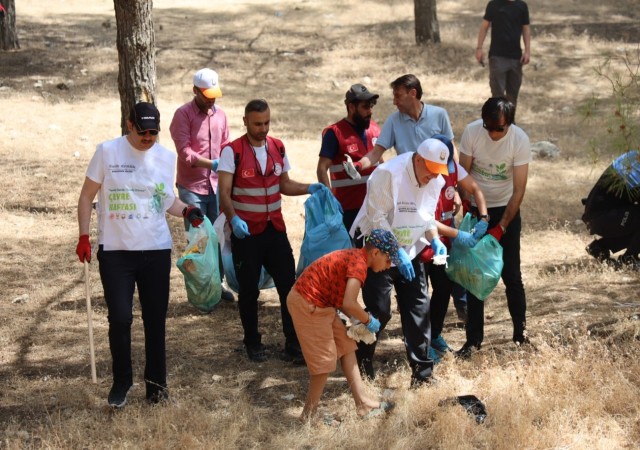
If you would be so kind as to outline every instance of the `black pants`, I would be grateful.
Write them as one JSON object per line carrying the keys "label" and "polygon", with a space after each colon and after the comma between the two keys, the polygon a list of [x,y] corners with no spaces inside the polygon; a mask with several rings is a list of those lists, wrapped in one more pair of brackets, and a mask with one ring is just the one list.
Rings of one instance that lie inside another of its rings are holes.
{"label": "black pants", "polygon": [[145,370],[144,375],[148,396],[166,386],[166,370],[165,327],[169,296],[171,261],[171,250],[137,251],[106,251],[100,246],[97,254],[101,279],[108,310],[109,340],[112,359],[113,383],[133,383],[131,355],[131,332],[133,300],[134,290],[137,284],[145,336]]}
{"label": "black pants", "polygon": [[[521,273],[520,248],[521,220],[519,211],[509,225],[500,241],[503,248],[503,259],[504,265],[501,277],[506,289],[507,303],[514,327],[514,338],[521,337],[526,327],[526,297]],[[466,327],[466,334],[467,344],[480,346],[484,337],[484,303],[468,291],[467,295],[468,321]],[[505,207],[488,208],[490,219],[489,228],[496,226],[504,213]]]}
{"label": "black pants", "polygon": [[253,346],[261,343],[261,335],[258,330],[258,313],[259,281],[263,265],[273,279],[278,293],[284,334],[287,342],[298,343],[291,317],[286,306],[286,299],[295,281],[295,263],[291,246],[285,232],[280,232],[269,222],[264,232],[241,239],[231,236],[233,262],[239,286],[238,299],[240,316],[244,332],[244,345]]}
{"label": "black pants", "polygon": [[606,211],[601,211],[597,213],[593,213],[589,222],[589,229],[592,234],[596,234],[602,236],[597,242],[601,248],[609,250],[614,253],[626,248],[625,255],[637,256],[640,252],[640,206],[631,204],[624,207],[613,208]]}
{"label": "black pants", "polygon": [[453,284],[448,277],[445,271],[445,265],[436,265],[431,262],[427,263],[425,261],[424,265],[426,274],[431,287],[430,306],[431,336],[435,338],[441,334],[450,300]]}
{"label": "black pants", "polygon": [[[348,233],[349,232],[354,221],[357,216],[359,209],[355,209],[353,210],[345,210],[343,213],[343,223]],[[360,232],[358,227],[355,234],[356,237],[351,239],[354,248],[362,248],[364,244],[364,239],[358,239],[357,237],[359,232]]]}
{"label": "black pants", "polygon": [[[400,314],[406,352],[412,372],[412,379],[419,381],[425,381],[432,375],[433,365],[433,360],[428,358],[428,349],[430,344],[431,332],[429,313],[429,302],[423,265],[417,256],[412,262],[416,277],[411,281],[407,281],[400,273],[396,267],[378,273],[368,270],[367,277],[362,290],[364,302],[368,311],[380,321],[381,325],[380,332],[385,328],[391,317],[391,289],[395,287]],[[372,344],[366,344],[359,342],[356,354],[359,364],[366,360],[372,361],[377,341]]]}

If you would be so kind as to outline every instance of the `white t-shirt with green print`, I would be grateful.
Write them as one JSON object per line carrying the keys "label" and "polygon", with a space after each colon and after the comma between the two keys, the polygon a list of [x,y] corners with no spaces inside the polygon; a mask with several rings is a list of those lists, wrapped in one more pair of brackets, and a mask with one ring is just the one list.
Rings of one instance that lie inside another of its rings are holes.
{"label": "white t-shirt with green print", "polygon": [[481,189],[484,194],[488,208],[506,206],[513,193],[513,167],[528,164],[531,160],[530,142],[528,136],[522,129],[515,125],[510,126],[506,135],[496,142],[491,139],[486,129],[483,128],[483,121],[479,119],[467,125],[461,137],[460,152],[473,158],[470,173]]}

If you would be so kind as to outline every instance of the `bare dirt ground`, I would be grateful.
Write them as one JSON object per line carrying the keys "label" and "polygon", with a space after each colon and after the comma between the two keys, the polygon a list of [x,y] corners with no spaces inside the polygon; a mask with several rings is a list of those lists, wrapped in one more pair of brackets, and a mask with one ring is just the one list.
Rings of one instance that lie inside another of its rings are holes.
{"label": "bare dirt ground", "polygon": [[[307,371],[279,360],[282,341],[276,290],[261,293],[261,327],[272,358],[256,366],[244,356],[237,305],[222,305],[210,315],[201,315],[187,303],[182,276],[174,269],[167,331],[169,378],[173,403],[157,409],[144,403],[142,326],[137,305],[134,323],[134,367],[137,382],[125,411],[111,412],[104,401],[111,383],[106,311],[96,265],[92,263],[91,286],[99,384],[90,381],[83,270],[74,253],[77,236],[75,207],[87,165],[97,143],[119,135],[119,105],[113,5],[108,0],[43,2],[28,0],[16,2],[21,50],[0,54],[0,282],[0,448],[498,448],[636,448],[640,439],[640,294],[638,272],[611,270],[593,263],[583,250],[590,238],[580,220],[582,199],[612,157],[603,138],[612,108],[610,86],[592,70],[606,59],[638,48],[640,23],[636,2],[528,1],[533,23],[532,63],[526,68],[517,121],[534,141],[549,140],[562,150],[559,159],[533,161],[523,209],[522,265],[528,298],[528,319],[533,345],[518,349],[510,342],[511,326],[501,283],[487,301],[485,347],[468,362],[447,357],[436,369],[437,385],[411,392],[397,314],[381,338],[377,358],[381,376],[367,387],[373,392],[390,397],[399,405],[387,419],[359,422],[340,371],[330,378],[321,408],[343,419],[339,428],[297,423],[306,390]],[[313,182],[322,128],[342,117],[344,92],[357,81],[382,94],[373,116],[380,124],[393,109],[388,83],[403,73],[415,73],[422,81],[427,102],[447,107],[458,139],[467,123],[478,117],[481,104],[489,96],[488,72],[473,61],[473,49],[485,1],[437,2],[443,43],[419,48],[413,45],[413,1],[355,0],[222,1],[207,3],[162,0],[154,2],[158,73],[157,96],[163,124],[161,143],[174,148],[167,129],[175,108],[190,99],[192,72],[210,66],[220,73],[224,96],[219,102],[230,119],[234,138],[242,133],[242,108],[250,98],[265,97],[272,106],[272,135],[283,138],[293,165],[292,179]],[[484,400],[490,415],[481,427],[460,408],[437,406],[442,398],[472,393]],[[303,197],[285,199],[285,217],[296,256],[303,236]],[[450,313],[443,334],[455,349],[465,341],[462,326]],[[171,219],[176,259],[184,245],[180,221]],[[588,122],[581,112],[594,96],[603,102]]]}

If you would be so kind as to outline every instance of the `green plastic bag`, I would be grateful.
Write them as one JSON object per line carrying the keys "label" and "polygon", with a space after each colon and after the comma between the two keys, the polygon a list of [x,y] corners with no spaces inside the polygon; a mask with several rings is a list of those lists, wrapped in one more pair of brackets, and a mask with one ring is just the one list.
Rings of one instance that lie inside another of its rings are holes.
{"label": "green plastic bag", "polygon": [[188,243],[183,254],[176,264],[184,277],[188,301],[199,310],[205,312],[210,312],[221,299],[221,283],[218,258],[218,239],[213,226],[206,216],[203,222],[198,228],[190,226],[188,234]]}
{"label": "green plastic bag", "polygon": [[[458,244],[454,240],[448,260],[448,266],[445,270],[449,278],[465,288],[480,300],[485,300],[499,282],[504,263],[502,258],[503,254],[502,246],[493,236],[486,234],[475,246],[471,248]],[[459,227],[463,231],[472,232],[477,220],[467,213]]]}

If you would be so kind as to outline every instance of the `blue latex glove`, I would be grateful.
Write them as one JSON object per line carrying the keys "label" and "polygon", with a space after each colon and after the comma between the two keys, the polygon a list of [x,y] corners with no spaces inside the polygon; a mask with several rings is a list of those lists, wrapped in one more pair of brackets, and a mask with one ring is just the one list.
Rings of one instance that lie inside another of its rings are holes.
{"label": "blue latex glove", "polygon": [[373,316],[369,313],[369,323],[367,323],[366,327],[369,331],[373,333],[377,333],[380,329],[381,325],[378,319]]}
{"label": "blue latex glove", "polygon": [[312,183],[314,184],[310,184],[308,188],[308,193],[313,195],[314,193],[319,191],[323,189],[329,189],[322,183]]}
{"label": "blue latex glove", "polygon": [[488,227],[488,222],[484,220],[479,220],[476,224],[474,228],[473,237],[477,240],[478,240],[483,236],[484,236],[487,231]]}
{"label": "blue latex glove", "polygon": [[219,159],[214,159],[216,160],[212,160],[211,169],[212,171],[217,172],[219,163]]}
{"label": "blue latex glove", "polygon": [[398,268],[402,276],[409,281],[413,280],[415,277],[415,272],[411,260],[406,252],[404,248],[400,247],[398,253],[399,258],[400,260],[400,264]]}
{"label": "blue latex glove", "polygon": [[242,239],[250,235],[247,223],[243,220],[237,215],[232,218],[231,223],[234,235],[238,238]]}
{"label": "blue latex glove", "polygon": [[477,240],[473,234],[460,230],[459,229],[457,237],[453,238],[453,241],[457,242],[459,244],[470,248],[475,246],[477,242]]}
{"label": "blue latex glove", "polygon": [[447,250],[446,246],[442,243],[438,237],[435,237],[431,242],[431,248],[432,246],[434,252],[434,256],[447,255]]}

